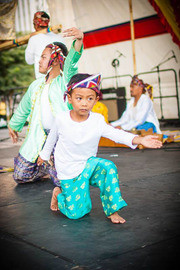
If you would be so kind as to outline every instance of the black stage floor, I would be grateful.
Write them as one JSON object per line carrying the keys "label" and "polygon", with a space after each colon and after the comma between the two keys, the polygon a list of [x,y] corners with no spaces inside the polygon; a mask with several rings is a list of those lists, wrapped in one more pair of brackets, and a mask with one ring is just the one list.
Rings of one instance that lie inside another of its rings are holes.
{"label": "black stage floor", "polygon": [[[125,224],[117,225],[112,224],[104,215],[99,197],[99,190],[93,187],[91,189],[93,208],[90,214],[78,220],[69,220],[59,212],[54,214],[49,208],[53,185],[49,179],[32,184],[16,185],[12,178],[12,173],[0,173],[0,219],[1,263],[4,269],[25,269],[60,270],[101,269],[105,270],[118,269],[177,269],[172,265],[179,262],[179,252],[180,230],[179,222],[180,190],[180,144],[174,143],[165,146],[158,150],[132,150],[128,148],[100,148],[98,156],[109,159],[115,162],[119,170],[121,192],[128,205],[120,214],[127,220]],[[18,152],[19,146],[15,146],[8,140],[1,140],[0,161],[0,166],[13,166],[13,157]]]}

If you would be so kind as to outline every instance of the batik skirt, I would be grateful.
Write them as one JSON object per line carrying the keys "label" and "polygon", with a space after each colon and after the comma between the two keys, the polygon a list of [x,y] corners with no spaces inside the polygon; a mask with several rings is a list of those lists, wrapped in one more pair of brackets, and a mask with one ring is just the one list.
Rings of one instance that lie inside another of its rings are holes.
{"label": "batik skirt", "polygon": [[34,182],[42,179],[44,176],[49,175],[51,179],[55,185],[59,185],[59,181],[57,177],[57,174],[54,166],[50,166],[49,164],[45,163],[40,166],[37,165],[37,162],[32,163],[27,160],[19,153],[17,157],[14,158],[14,173],[13,177],[14,179],[18,184],[23,183]]}

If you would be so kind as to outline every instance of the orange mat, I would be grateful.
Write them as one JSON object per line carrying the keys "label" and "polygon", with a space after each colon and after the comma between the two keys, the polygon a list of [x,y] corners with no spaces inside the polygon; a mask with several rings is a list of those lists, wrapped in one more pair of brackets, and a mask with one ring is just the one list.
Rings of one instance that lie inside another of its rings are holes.
{"label": "orange mat", "polygon": [[113,141],[107,138],[101,137],[100,141],[99,142],[99,147],[123,147],[130,148],[128,146],[123,144],[117,143],[116,143]]}

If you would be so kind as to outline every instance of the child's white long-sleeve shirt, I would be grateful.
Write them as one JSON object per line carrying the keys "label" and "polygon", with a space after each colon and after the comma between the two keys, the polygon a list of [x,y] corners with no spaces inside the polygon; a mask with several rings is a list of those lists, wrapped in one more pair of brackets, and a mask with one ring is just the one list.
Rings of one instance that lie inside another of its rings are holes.
{"label": "child's white long-sleeve shirt", "polygon": [[70,110],[65,112],[61,112],[61,115],[57,116],[55,120],[54,124],[48,136],[47,140],[43,149],[40,154],[40,157],[44,160],[49,160],[51,153],[55,145],[54,157],[55,161],[55,167],[57,171],[57,175],[60,180],[67,179],[71,179],[78,176],[83,170],[88,159],[93,156],[97,155],[99,141],[102,136],[110,139],[118,143],[125,144],[133,149],[138,145],[132,145],[132,140],[136,135],[115,128],[109,125],[105,122],[104,117],[100,114],[91,112],[87,120],[82,122],[76,122],[72,120],[70,114]]}

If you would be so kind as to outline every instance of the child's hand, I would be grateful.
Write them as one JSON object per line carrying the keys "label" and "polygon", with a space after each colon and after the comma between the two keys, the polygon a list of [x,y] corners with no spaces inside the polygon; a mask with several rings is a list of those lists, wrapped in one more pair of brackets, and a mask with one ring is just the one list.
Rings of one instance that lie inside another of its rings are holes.
{"label": "child's hand", "polygon": [[39,156],[37,161],[37,165],[40,166],[44,163],[44,160],[40,158],[42,157]]}
{"label": "child's hand", "polygon": [[144,147],[149,148],[161,148],[162,146],[162,142],[157,139],[160,137],[152,135],[148,135],[140,138],[143,138],[141,139],[141,143]]}
{"label": "child's hand", "polygon": [[63,37],[73,37],[74,41],[75,39],[79,40],[83,40],[84,35],[82,31],[74,27],[68,29],[63,31]]}

